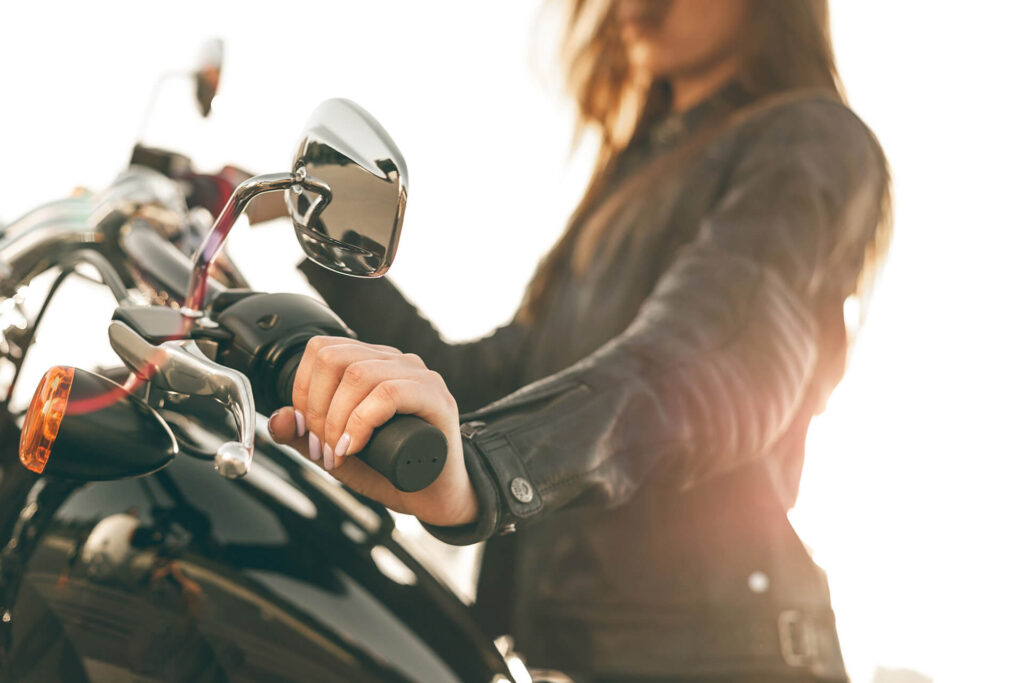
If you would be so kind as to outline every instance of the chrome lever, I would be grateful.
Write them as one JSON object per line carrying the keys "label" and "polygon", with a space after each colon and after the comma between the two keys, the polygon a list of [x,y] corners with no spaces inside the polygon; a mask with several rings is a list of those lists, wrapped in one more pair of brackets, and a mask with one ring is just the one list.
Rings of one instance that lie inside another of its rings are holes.
{"label": "chrome lever", "polygon": [[172,340],[154,347],[124,322],[112,321],[108,329],[108,334],[113,350],[135,373],[160,388],[168,391],[196,396],[211,396],[226,406],[235,420],[240,440],[222,444],[217,450],[214,461],[215,469],[225,477],[236,478],[246,475],[251,467],[254,448],[256,411],[252,389],[248,378],[238,371],[219,365],[204,355],[194,340]]}

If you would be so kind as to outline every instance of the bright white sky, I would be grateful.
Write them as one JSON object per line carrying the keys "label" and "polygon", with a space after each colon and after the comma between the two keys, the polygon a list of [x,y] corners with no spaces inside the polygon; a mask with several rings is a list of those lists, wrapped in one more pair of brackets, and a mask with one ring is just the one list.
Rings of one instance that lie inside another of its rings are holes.
{"label": "bright white sky", "polygon": [[[940,682],[1010,680],[1021,675],[1018,652],[1024,637],[1024,559],[1020,550],[1024,449],[1021,444],[1022,314],[1024,235],[1019,203],[1024,151],[1019,71],[1024,62],[1019,36],[1022,14],[1016,2],[833,0],[834,30],[839,62],[854,106],[880,137],[894,167],[897,239],[850,369],[824,417],[813,425],[802,496],[791,518],[830,576],[845,654],[855,683],[871,681],[876,666],[916,669]],[[229,162],[260,172],[284,170],[305,118],[320,100],[338,95],[356,100],[377,116],[402,148],[411,171],[410,202],[394,278],[451,339],[480,335],[511,316],[539,256],[556,238],[586,178],[588,155],[568,158],[569,110],[539,84],[546,69],[532,68],[528,59],[534,3],[315,1],[285,8],[276,2],[216,3],[183,0],[154,17],[152,4],[121,2],[5,6],[0,36],[0,222],[81,185],[99,189],[124,165],[158,73],[189,67],[204,37],[219,35],[228,43],[222,92],[210,121],[198,121],[185,84],[165,88],[147,130],[147,141],[181,150],[209,169]],[[234,235],[232,248],[259,288],[299,287],[291,267],[300,257],[286,223]],[[107,317],[99,310],[76,331],[76,338],[102,340]],[[58,336],[50,363],[74,361],[75,350]]]}

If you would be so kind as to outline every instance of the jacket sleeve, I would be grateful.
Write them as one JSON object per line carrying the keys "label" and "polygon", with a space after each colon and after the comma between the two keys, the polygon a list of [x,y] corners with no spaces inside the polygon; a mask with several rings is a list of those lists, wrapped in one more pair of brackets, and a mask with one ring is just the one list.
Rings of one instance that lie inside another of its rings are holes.
{"label": "jacket sleeve", "polygon": [[464,418],[466,465],[481,504],[478,522],[462,527],[427,527],[435,536],[454,544],[470,543],[568,505],[614,506],[626,500],[661,461],[671,457],[682,488],[741,465],[765,453],[788,426],[813,378],[818,353],[816,309],[825,291],[852,292],[867,241],[873,236],[885,174],[884,160],[870,132],[842,105],[818,101],[812,106],[777,111],[750,135],[719,199],[702,221],[699,237],[679,250],[628,328],[592,354],[559,373],[529,385]]}
{"label": "jacket sleeve", "polygon": [[465,343],[451,344],[442,339],[435,327],[404,297],[388,278],[362,279],[335,274],[307,260],[299,265],[299,269],[328,305],[363,341],[393,346],[420,356],[428,367],[440,373],[462,410],[477,408],[512,392],[521,385],[521,360],[524,356],[528,335],[525,327],[515,322],[510,322],[481,339]]}

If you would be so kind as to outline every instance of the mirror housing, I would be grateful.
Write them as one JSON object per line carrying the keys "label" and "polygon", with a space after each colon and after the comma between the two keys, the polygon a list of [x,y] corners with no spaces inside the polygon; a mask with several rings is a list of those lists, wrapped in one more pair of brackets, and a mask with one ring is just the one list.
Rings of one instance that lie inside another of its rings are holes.
{"label": "mirror housing", "polygon": [[199,64],[195,72],[196,100],[202,118],[208,117],[212,109],[212,103],[217,93],[223,65],[224,44],[222,39],[215,38],[208,41],[202,46]]}
{"label": "mirror housing", "polygon": [[379,277],[387,271],[393,261],[399,240],[407,197],[407,170],[404,158],[391,138],[372,116],[353,102],[342,99],[331,99],[321,104],[310,117],[294,157],[292,171],[298,177],[317,181],[329,190],[330,200],[325,202],[324,194],[299,185],[285,195],[297,237],[306,255],[317,264],[338,273],[360,277]]}
{"label": "mirror housing", "polygon": [[222,248],[231,228],[252,199],[266,192],[284,191],[297,238],[307,257],[319,265],[340,274],[359,277],[378,277],[385,274],[393,261],[400,236],[407,196],[407,171],[404,159],[392,140],[376,120],[354,102],[333,98],[321,104],[311,116],[294,158],[292,172],[253,176],[237,186],[212,227],[203,244],[195,253],[188,287],[181,310],[189,318],[202,318],[210,267]]}

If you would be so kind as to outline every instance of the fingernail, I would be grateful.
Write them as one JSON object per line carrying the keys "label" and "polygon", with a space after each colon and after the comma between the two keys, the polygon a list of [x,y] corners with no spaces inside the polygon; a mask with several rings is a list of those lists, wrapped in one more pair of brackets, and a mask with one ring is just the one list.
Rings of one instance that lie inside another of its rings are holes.
{"label": "fingernail", "polygon": [[351,440],[349,433],[344,433],[334,448],[335,456],[340,459],[347,455]]}
{"label": "fingernail", "polygon": [[301,437],[305,434],[306,430],[306,424],[304,414],[298,410],[295,410],[294,412],[296,427],[296,436]]}
{"label": "fingernail", "polygon": [[309,456],[312,461],[316,461],[320,460],[322,454],[320,441],[314,433],[310,432],[309,435]]}
{"label": "fingernail", "polygon": [[279,410],[275,411],[269,416],[267,424],[267,428],[272,438],[276,439],[277,436],[272,426],[273,419],[281,412],[279,408]]}
{"label": "fingernail", "polygon": [[336,463],[334,453],[332,449],[328,446],[325,446],[323,454],[324,462],[324,468],[328,471],[334,469]]}

